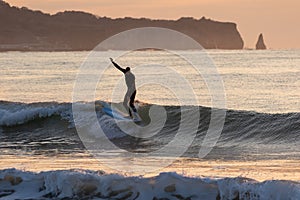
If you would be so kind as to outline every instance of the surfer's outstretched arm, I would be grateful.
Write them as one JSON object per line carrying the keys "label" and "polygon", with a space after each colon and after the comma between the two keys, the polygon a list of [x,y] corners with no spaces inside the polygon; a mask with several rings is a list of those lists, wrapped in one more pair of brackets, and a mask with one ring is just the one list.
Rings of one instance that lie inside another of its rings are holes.
{"label": "surfer's outstretched arm", "polygon": [[126,70],[121,67],[116,63],[114,62],[112,58],[110,58],[111,61],[114,66],[119,70],[125,74],[126,72]]}

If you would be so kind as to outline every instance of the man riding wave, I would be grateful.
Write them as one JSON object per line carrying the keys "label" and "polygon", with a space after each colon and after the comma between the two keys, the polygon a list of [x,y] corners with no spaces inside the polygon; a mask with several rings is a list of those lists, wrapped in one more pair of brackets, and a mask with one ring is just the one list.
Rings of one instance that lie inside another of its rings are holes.
{"label": "man riding wave", "polygon": [[[131,108],[133,112],[137,112],[137,111],[134,105],[134,102],[136,94],[135,77],[133,73],[131,72],[130,67],[127,67],[124,69],[114,62],[112,58],[110,58],[111,61],[114,66],[119,70],[124,73],[125,77],[125,81],[127,86],[127,91],[124,98],[123,104],[126,110],[128,110],[130,117],[132,117],[132,115]],[[130,106],[130,108],[128,107]],[[128,105],[129,103],[129,106]]]}

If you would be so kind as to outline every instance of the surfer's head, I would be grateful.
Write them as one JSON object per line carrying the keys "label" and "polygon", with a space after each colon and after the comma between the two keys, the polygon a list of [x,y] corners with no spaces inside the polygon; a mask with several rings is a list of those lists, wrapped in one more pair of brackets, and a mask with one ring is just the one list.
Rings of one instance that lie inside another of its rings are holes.
{"label": "surfer's head", "polygon": [[126,67],[125,71],[127,72],[130,71],[130,67]]}

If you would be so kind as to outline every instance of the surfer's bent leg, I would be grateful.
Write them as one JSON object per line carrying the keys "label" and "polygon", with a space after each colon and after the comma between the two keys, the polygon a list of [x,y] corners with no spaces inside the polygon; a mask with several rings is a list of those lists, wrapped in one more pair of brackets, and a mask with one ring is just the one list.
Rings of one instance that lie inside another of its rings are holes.
{"label": "surfer's bent leg", "polygon": [[131,114],[132,115],[128,105],[129,97],[128,93],[126,93],[126,94],[123,101],[123,105],[126,111],[128,111],[131,118]]}
{"label": "surfer's bent leg", "polygon": [[136,94],[136,90],[135,90],[130,97],[130,100],[129,105],[135,113],[136,111],[137,113],[137,111],[134,105],[134,102]]}

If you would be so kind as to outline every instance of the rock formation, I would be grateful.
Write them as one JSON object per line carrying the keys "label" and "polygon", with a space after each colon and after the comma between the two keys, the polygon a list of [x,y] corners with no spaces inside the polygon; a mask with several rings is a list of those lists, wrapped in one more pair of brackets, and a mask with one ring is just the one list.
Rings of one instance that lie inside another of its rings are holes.
{"label": "rock formation", "polygon": [[168,28],[179,31],[191,37],[201,44],[205,49],[242,49],[244,44],[239,32],[235,23],[223,22],[219,22],[204,18],[199,19],[189,18],[181,18],[177,20],[154,20],[143,18],[137,19],[128,17],[124,18],[113,19],[105,17],[97,17],[89,13],[74,11],[68,11],[62,12],[52,15],[43,13],[40,11],[34,11],[24,7],[20,8],[12,6],[1,0],[0,1],[0,51],[14,50],[29,51],[46,51],[79,50],[92,50],[97,44],[111,36],[118,33],[129,29],[141,27],[161,27]]}
{"label": "rock formation", "polygon": [[267,48],[264,42],[263,34],[261,33],[258,38],[258,40],[256,44],[256,49],[259,50],[265,50]]}

